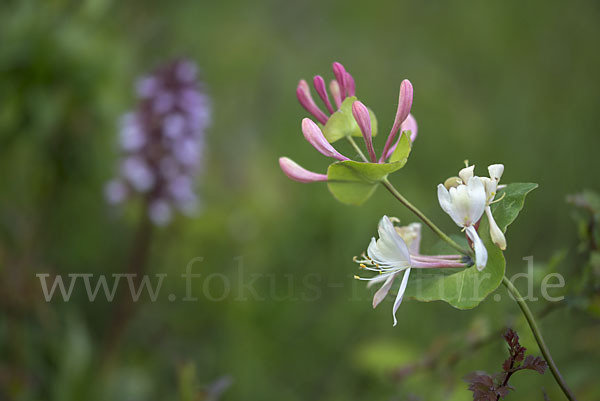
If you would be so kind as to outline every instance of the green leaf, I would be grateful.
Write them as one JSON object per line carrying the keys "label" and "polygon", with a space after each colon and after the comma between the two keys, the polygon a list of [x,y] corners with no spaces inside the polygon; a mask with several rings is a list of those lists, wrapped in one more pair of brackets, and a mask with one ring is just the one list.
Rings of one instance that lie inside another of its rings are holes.
{"label": "green leaf", "polygon": [[354,205],[359,205],[363,203],[373,194],[376,189],[377,185],[391,173],[398,170],[403,167],[406,162],[400,162],[380,164],[376,163],[365,163],[348,160],[334,163],[330,165],[327,172],[329,189],[336,199],[343,203]]}
{"label": "green leaf", "polygon": [[[357,99],[354,95],[353,97],[349,97],[344,100],[339,110],[334,113],[323,127],[322,131],[326,139],[331,143],[348,136],[362,137],[362,134],[358,125],[356,122],[352,113],[352,105]],[[372,137],[376,136],[378,129],[377,120],[373,112],[369,108],[372,130]]]}
{"label": "green leaf", "polygon": [[424,302],[436,301],[441,300],[458,309],[470,309],[477,306],[501,284],[505,271],[505,261],[502,251],[493,244],[489,236],[489,227],[486,218],[480,224],[479,233],[488,251],[488,261],[484,270],[480,272],[474,266],[464,269],[412,269],[406,291],[404,296],[413,299]]}
{"label": "green leaf", "polygon": [[410,154],[412,145],[410,139],[410,131],[405,131],[401,133],[400,140],[389,161],[392,162],[402,161],[405,165]]}
{"label": "green leaf", "polygon": [[497,193],[495,198],[499,199],[504,196],[499,202],[495,203],[491,206],[492,213],[496,222],[503,232],[506,232],[507,227],[514,222],[514,221],[523,207],[525,199],[528,193],[538,187],[538,184],[534,183],[511,183]]}

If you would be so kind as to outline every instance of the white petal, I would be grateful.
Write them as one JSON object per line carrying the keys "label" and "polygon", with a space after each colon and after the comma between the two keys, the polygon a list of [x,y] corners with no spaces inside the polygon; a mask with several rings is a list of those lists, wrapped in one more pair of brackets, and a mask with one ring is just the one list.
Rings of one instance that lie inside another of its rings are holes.
{"label": "white petal", "polygon": [[464,184],[467,184],[470,178],[474,177],[474,170],[475,166],[473,165],[468,167],[461,169],[459,173],[458,174]]}
{"label": "white petal", "polygon": [[393,326],[397,325],[396,313],[402,301],[404,293],[406,289],[409,276],[411,268],[407,268],[405,272],[397,295],[394,303],[393,310],[393,316],[394,322]]}
{"label": "white petal", "polygon": [[486,193],[486,204],[489,205],[494,198],[496,193],[497,187],[497,181],[491,179],[487,177],[479,177],[479,180],[484,184],[484,188]]}
{"label": "white petal", "polygon": [[379,274],[375,276],[367,282],[367,288],[369,288],[375,285],[387,280],[390,276],[392,276],[397,273],[395,272],[391,272],[393,273],[389,273]]}
{"label": "white petal", "polygon": [[[394,273],[387,276],[387,278],[385,282],[379,290],[374,294],[373,303],[373,308],[375,308],[384,300],[392,286],[394,280],[398,273]],[[373,283],[371,281],[369,284]]]}
{"label": "white petal", "polygon": [[469,223],[474,224],[482,217],[486,204],[486,192],[483,184],[478,177],[474,177],[470,179],[467,185],[469,194]]}
{"label": "white petal", "polygon": [[410,258],[408,249],[405,243],[396,231],[392,223],[388,217],[384,215],[379,224],[378,230],[380,238],[376,241],[372,239],[367,251],[369,257],[379,264],[386,265],[391,265],[395,267],[406,267],[410,266]]}
{"label": "white petal", "polygon": [[488,218],[490,229],[490,236],[495,245],[497,245],[501,250],[505,250],[507,245],[505,237],[502,231],[496,223],[491,211],[489,205],[485,210]]}
{"label": "white petal", "polygon": [[488,167],[488,171],[491,179],[496,181],[497,184],[500,180],[504,170],[504,165],[502,164],[493,164]]}
{"label": "white petal", "polygon": [[450,214],[452,210],[451,199],[450,195],[447,188],[442,184],[439,184],[437,194],[438,192],[438,199],[440,206],[446,213]]}
{"label": "white petal", "polygon": [[475,228],[471,225],[466,228],[466,233],[470,240],[473,242],[475,254],[475,262],[478,270],[480,271],[484,269],[487,263],[488,256],[487,251]]}

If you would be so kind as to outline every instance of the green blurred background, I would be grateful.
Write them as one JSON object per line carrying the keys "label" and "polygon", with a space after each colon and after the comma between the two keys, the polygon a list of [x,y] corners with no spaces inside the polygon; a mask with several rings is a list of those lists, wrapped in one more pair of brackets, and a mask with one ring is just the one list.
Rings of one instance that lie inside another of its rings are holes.
{"label": "green blurred background", "polygon": [[[468,348],[471,340],[513,323],[531,353],[540,354],[516,308],[500,287],[501,302],[488,298],[476,311],[458,311],[443,303],[404,302],[399,312],[399,326],[392,328],[391,301],[372,311],[369,289],[351,279],[357,269],[350,258],[364,250],[382,214],[395,215],[408,222],[414,219],[381,188],[363,208],[345,206],[334,201],[323,184],[303,185],[287,180],[276,161],[283,154],[316,171],[324,171],[328,162],[301,137],[300,120],[305,114],[294,97],[297,80],[319,74],[331,79],[331,62],[340,60],[355,77],[358,96],[376,112],[383,135],[392,125],[400,80],[410,78],[416,90],[413,111],[420,129],[408,166],[391,180],[445,230],[457,229],[437,204],[435,186],[458,170],[466,157],[480,167],[500,161],[506,166],[503,182],[540,182],[517,222],[509,230],[508,275],[525,270],[524,256],[532,255],[540,265],[565,248],[567,269],[578,263],[577,234],[565,196],[586,188],[598,189],[600,105],[600,5],[596,1],[474,1],[297,1],[56,1],[6,0],[0,6],[0,274],[0,398],[15,400],[208,400],[201,390],[226,377],[233,381],[222,400],[352,400],[365,399],[412,400],[471,399],[461,378],[473,370],[499,371],[506,348],[499,338],[446,369],[428,369],[400,380],[390,373],[440,347],[447,350]],[[74,273],[112,274],[125,271],[137,217],[135,201],[124,210],[107,206],[103,196],[104,183],[117,171],[117,118],[134,105],[133,81],[163,62],[183,54],[199,64],[214,106],[213,126],[207,132],[207,164],[198,185],[204,212],[194,219],[179,217],[172,225],[158,231],[153,241],[149,273],[169,273],[157,302],[142,301],[124,336],[119,353],[109,365],[103,364],[103,335],[112,309],[106,300],[89,301],[80,287],[69,302],[45,302],[35,273],[65,274]],[[598,379],[600,356],[598,320],[561,308],[542,321],[548,344],[565,377],[583,400],[600,397]],[[510,380],[518,391],[507,399],[543,399],[542,387],[553,401],[562,397],[550,374],[527,372]],[[204,260],[193,268],[204,277],[219,272],[229,279],[230,292],[218,302],[203,294],[224,295],[223,279],[193,281],[197,302],[168,301],[166,294],[184,295],[186,286],[179,277],[189,260],[200,255]],[[425,244],[434,243],[433,234],[425,232]],[[375,142],[380,150],[385,134]],[[249,281],[255,293],[243,289]]]}

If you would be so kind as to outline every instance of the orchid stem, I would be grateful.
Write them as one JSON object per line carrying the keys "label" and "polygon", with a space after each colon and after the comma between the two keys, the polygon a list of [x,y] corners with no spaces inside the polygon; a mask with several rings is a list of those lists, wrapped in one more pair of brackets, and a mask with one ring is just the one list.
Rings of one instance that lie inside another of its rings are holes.
{"label": "orchid stem", "polygon": [[398,200],[419,218],[432,230],[443,240],[455,249],[461,253],[467,255],[473,254],[453,240],[438,227],[426,216],[415,206],[406,199],[403,195],[399,193],[397,189],[391,184],[387,178],[384,178],[381,183],[384,187]]}
{"label": "orchid stem", "polygon": [[537,325],[534,317],[526,302],[518,290],[505,275],[503,278],[503,283],[507,289],[514,297],[524,315],[531,329],[535,339],[556,381],[567,398],[569,400],[576,400],[576,398],[569,388],[558,369],[543,338],[540,330]]}
{"label": "orchid stem", "polygon": [[364,154],[358,145],[355,141],[351,136],[346,136],[347,139],[356,151],[361,158],[362,158],[364,162],[369,163],[369,161]]}

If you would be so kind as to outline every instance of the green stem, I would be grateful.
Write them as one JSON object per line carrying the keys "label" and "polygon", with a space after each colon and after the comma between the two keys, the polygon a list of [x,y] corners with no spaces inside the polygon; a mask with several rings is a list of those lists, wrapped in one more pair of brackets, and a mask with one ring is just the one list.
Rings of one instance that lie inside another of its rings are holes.
{"label": "green stem", "polygon": [[362,158],[364,162],[369,163],[368,159],[366,157],[360,148],[355,141],[353,137],[349,136],[346,136],[347,139],[356,151],[361,158]]}
{"label": "green stem", "polygon": [[411,203],[401,194],[398,191],[389,181],[386,177],[382,182],[382,185],[398,200],[419,218],[432,230],[443,240],[447,242],[451,246],[463,254],[468,255],[473,254],[453,240],[438,227],[422,212],[415,206]]}
{"label": "green stem", "polygon": [[503,278],[503,283],[507,289],[514,297],[524,315],[531,329],[535,339],[556,381],[564,393],[568,400],[577,400],[569,388],[559,371],[542,336],[541,332],[537,325],[534,317],[526,302],[517,289],[505,275]]}
{"label": "green stem", "polygon": [[[467,255],[472,255],[472,252],[462,247],[442,231],[426,216],[415,206],[407,200],[404,196],[400,194],[394,186],[385,178],[382,182],[383,186],[390,191],[392,195],[411,211],[419,218],[443,240],[461,253]],[[365,162],[369,162],[366,157],[352,137],[346,136],[347,139],[362,159]]]}

